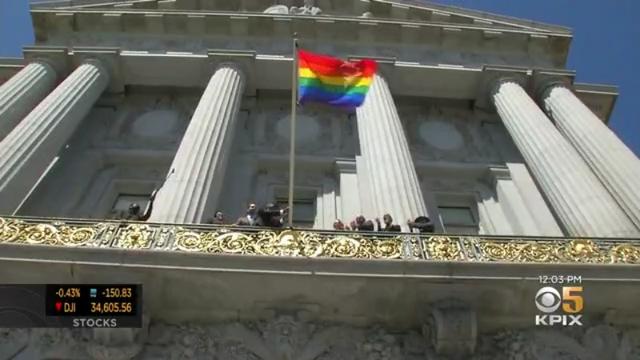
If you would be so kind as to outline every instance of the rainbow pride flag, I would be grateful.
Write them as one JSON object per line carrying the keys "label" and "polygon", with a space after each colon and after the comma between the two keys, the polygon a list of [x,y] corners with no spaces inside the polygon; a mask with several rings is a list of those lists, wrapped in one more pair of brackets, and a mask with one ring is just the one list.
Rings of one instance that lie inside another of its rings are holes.
{"label": "rainbow pride flag", "polygon": [[298,101],[302,104],[306,102],[320,102],[335,106],[353,108],[360,106],[364,101],[366,95],[373,81],[373,77],[376,71],[377,64],[374,60],[366,59],[355,62],[344,61],[340,59],[324,55],[317,54],[302,50],[298,50],[298,70],[299,74],[298,83]]}

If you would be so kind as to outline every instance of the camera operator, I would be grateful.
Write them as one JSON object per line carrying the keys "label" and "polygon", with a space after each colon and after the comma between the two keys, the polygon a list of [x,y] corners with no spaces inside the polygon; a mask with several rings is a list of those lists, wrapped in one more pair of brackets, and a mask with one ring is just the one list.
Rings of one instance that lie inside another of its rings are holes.
{"label": "camera operator", "polygon": [[258,215],[260,225],[270,227],[278,228],[282,227],[285,221],[284,219],[288,209],[281,209],[279,205],[271,203],[269,203],[259,210]]}
{"label": "camera operator", "polygon": [[419,233],[433,233],[435,229],[434,230],[434,225],[432,221],[428,217],[424,216],[418,216],[414,221],[408,220],[407,223],[411,232],[413,232],[413,229],[417,229]]}

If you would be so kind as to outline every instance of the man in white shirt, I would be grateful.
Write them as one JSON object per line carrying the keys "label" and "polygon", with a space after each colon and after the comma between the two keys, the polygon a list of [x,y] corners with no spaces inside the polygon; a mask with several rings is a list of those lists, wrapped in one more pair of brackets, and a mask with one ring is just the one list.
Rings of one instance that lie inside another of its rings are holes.
{"label": "man in white shirt", "polygon": [[246,226],[256,226],[257,224],[257,208],[255,203],[250,203],[245,215],[241,217],[237,220],[235,225]]}

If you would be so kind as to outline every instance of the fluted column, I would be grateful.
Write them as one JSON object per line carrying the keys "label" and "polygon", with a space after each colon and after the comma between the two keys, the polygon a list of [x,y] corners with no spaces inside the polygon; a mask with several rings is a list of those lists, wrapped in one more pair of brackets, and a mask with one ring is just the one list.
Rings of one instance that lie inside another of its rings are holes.
{"label": "fluted column", "polygon": [[567,233],[572,236],[615,237],[637,235],[638,231],[576,151],[560,133],[542,111],[518,83],[511,81],[500,82],[492,95],[498,113],[511,136]]}
{"label": "fluted column", "polygon": [[82,120],[86,116],[109,82],[109,75],[106,69],[96,60],[91,60],[82,64],[77,68],[24,118],[0,143],[0,213],[12,213],[36,183],[47,167],[62,147],[66,143]]}
{"label": "fluted column", "polygon": [[0,86],[0,139],[1,141],[35,106],[39,102],[52,90],[55,85],[57,75],[55,70],[47,62],[36,61],[29,64]]}
{"label": "fluted column", "polygon": [[213,211],[219,197],[236,126],[236,122],[245,82],[243,73],[233,65],[224,64],[219,67],[210,79],[176,153],[166,182],[159,192],[149,221],[177,223],[200,223],[207,217],[213,216]]}
{"label": "fluted column", "polygon": [[574,147],[591,168],[638,228],[640,228],[640,161],[634,154],[596,115],[575,96],[571,90],[560,84],[553,84],[543,95],[544,106],[555,122],[556,126]]}
{"label": "fluted column", "polygon": [[374,212],[378,216],[388,213],[394,218],[395,222],[400,224],[404,231],[408,231],[406,221],[422,215],[428,215],[427,209],[402,124],[386,81],[383,77],[376,75],[363,105],[357,108],[357,123],[361,152],[368,172]]}

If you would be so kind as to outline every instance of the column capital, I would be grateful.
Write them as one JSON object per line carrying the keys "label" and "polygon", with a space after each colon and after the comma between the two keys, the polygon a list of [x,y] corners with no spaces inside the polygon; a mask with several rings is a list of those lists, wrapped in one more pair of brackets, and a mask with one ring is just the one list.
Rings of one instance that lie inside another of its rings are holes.
{"label": "column capital", "polygon": [[237,69],[243,78],[245,85],[245,92],[248,94],[255,94],[255,85],[253,80],[255,77],[255,67],[256,51],[217,49],[208,49],[207,54],[209,61],[208,65],[205,69],[206,73],[203,78],[208,82],[209,78],[219,69],[222,67],[231,67]]}
{"label": "column capital", "polygon": [[108,88],[110,92],[119,93],[124,92],[124,80],[122,74],[122,70],[120,62],[120,49],[112,47],[79,47],[72,50],[72,64],[76,67],[84,63],[91,63],[98,66],[105,71],[109,79],[109,86]]}
{"label": "column capital", "polygon": [[345,58],[349,61],[359,61],[364,59],[368,59],[375,60],[377,64],[377,68],[376,75],[383,78],[387,81],[394,79],[394,74],[396,70],[397,57],[379,57],[352,55],[350,55]]}
{"label": "column capital", "polygon": [[44,63],[50,66],[55,72],[58,78],[64,78],[69,72],[69,61],[68,52],[66,47],[32,46],[25,46],[23,49],[23,56],[27,63],[36,62]]}
{"label": "column capital", "polygon": [[526,68],[510,66],[485,66],[483,68],[481,78],[477,92],[476,99],[476,107],[483,109],[493,109],[493,105],[492,96],[494,95],[501,84],[507,82],[514,82],[526,89],[528,86],[530,79],[531,71]]}
{"label": "column capital", "polygon": [[244,80],[246,77],[247,71],[247,67],[235,62],[229,61],[224,61],[226,62],[222,62],[215,64],[215,69],[214,67],[213,73],[223,68],[230,68],[237,71]]}
{"label": "column capital", "polygon": [[533,71],[532,82],[532,87],[535,100],[544,108],[543,103],[548,94],[551,89],[557,86],[563,86],[571,89],[575,78],[575,72],[567,70],[552,70],[540,69]]}

